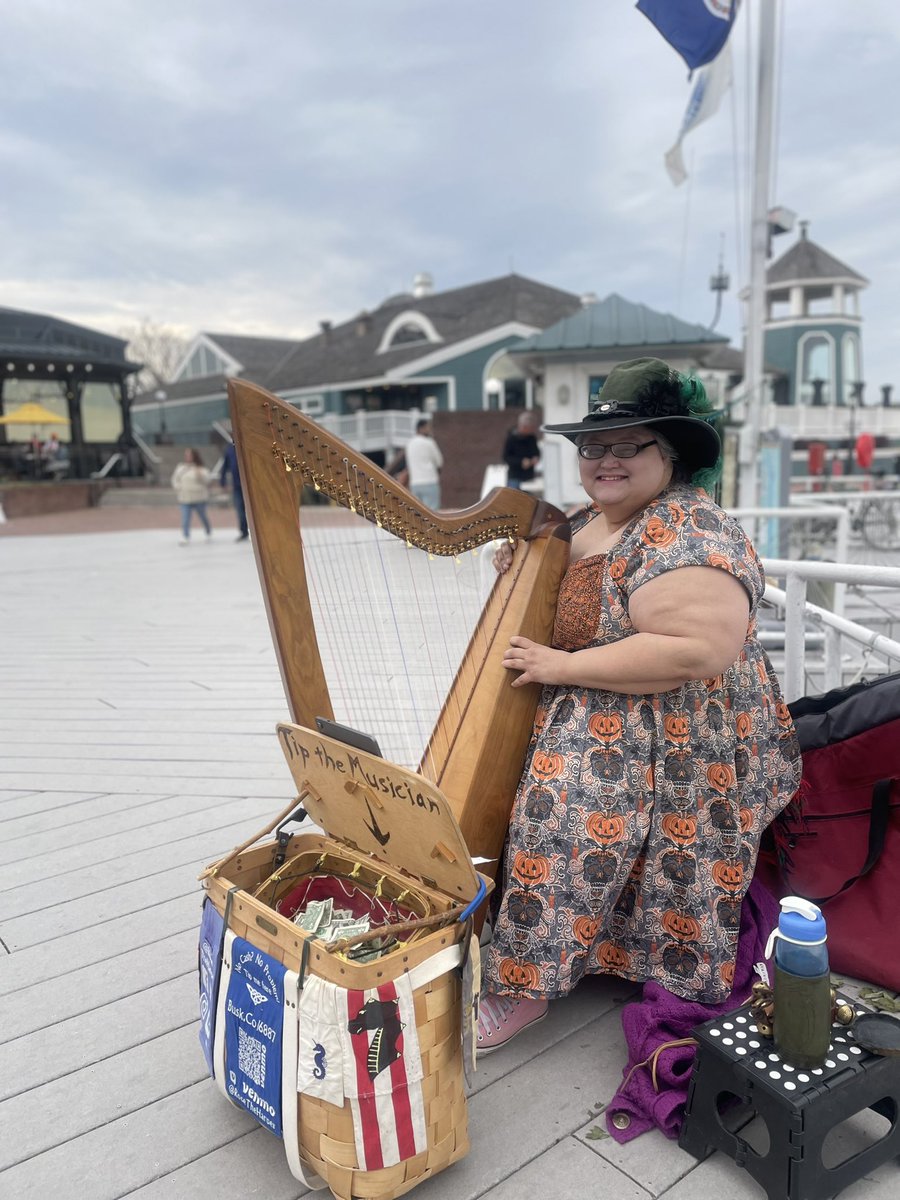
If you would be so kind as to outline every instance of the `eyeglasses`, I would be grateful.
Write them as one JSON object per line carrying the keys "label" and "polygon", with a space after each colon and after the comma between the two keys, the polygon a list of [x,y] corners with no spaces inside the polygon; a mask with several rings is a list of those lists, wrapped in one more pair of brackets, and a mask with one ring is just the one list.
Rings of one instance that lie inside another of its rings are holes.
{"label": "eyeglasses", "polygon": [[585,443],[578,446],[578,454],[583,458],[593,460],[602,460],[609,451],[616,459],[629,459],[634,457],[646,448],[657,444],[656,439],[642,443],[635,443],[625,442],[608,445],[596,443]]}

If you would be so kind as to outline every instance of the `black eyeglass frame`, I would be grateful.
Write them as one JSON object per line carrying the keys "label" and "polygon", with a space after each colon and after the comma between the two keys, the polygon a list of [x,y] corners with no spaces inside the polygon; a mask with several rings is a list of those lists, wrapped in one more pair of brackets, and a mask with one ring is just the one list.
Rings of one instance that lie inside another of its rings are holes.
{"label": "black eyeglass frame", "polygon": [[[608,452],[612,453],[613,457],[627,460],[635,457],[643,450],[658,443],[656,439],[641,443],[622,442],[607,445],[596,443],[585,443],[578,445],[577,450],[580,457],[587,460],[598,461],[602,460]],[[631,452],[625,453],[621,452],[627,448]],[[591,453],[591,451],[600,451],[600,453]]]}

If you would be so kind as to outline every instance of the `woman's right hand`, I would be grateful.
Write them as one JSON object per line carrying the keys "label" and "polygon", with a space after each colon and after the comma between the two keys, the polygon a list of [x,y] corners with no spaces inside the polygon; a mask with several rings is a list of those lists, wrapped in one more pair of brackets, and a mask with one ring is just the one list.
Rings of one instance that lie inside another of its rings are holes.
{"label": "woman's right hand", "polygon": [[512,563],[513,555],[513,546],[507,539],[498,545],[492,558],[492,564],[499,574],[503,574],[508,571]]}

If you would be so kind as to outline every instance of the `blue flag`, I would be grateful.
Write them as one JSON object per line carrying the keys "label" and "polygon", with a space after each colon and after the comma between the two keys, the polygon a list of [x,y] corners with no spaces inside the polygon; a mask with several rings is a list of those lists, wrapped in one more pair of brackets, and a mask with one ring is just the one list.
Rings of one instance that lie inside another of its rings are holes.
{"label": "blue flag", "polygon": [[727,40],[736,16],[739,0],[639,0],[637,7],[651,22],[683,58],[691,71],[715,59]]}
{"label": "blue flag", "polygon": [[283,1011],[285,967],[243,939],[235,937],[232,946],[232,971],[226,996],[224,1040],[228,1095],[255,1117],[257,1121],[279,1137],[282,1133],[281,1112],[281,1086]]}
{"label": "blue flag", "polygon": [[200,932],[198,965],[199,963],[200,1016],[199,1039],[210,1075],[214,1077],[213,1054],[213,1044],[224,928],[224,921],[208,898],[204,902]]}

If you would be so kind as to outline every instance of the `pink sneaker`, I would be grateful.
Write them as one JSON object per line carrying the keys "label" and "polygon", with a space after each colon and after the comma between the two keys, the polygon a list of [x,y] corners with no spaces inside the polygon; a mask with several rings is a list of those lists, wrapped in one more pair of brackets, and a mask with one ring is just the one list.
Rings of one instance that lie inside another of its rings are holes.
{"label": "pink sneaker", "polygon": [[477,1039],[477,1052],[483,1055],[501,1047],[517,1034],[546,1017],[549,1006],[547,999],[516,998],[487,994],[481,998]]}

